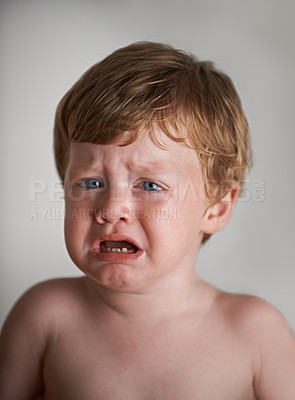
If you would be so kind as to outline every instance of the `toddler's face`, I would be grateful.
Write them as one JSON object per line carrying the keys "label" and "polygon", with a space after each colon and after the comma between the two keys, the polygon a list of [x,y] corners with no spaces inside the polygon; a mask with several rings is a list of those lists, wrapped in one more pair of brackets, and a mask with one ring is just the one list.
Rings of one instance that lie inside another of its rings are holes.
{"label": "toddler's face", "polygon": [[162,284],[168,279],[173,279],[189,271],[193,271],[196,255],[202,239],[202,224],[206,203],[203,181],[196,154],[193,150],[172,141],[163,134],[161,136],[167,148],[165,151],[154,145],[148,136],[140,139],[129,145],[122,147],[127,138],[122,138],[113,144],[105,145],[98,145],[87,143],[72,143],[65,178],[65,200],[66,204],[65,237],[68,251],[75,264],[88,276],[103,286],[118,290],[140,290]]}

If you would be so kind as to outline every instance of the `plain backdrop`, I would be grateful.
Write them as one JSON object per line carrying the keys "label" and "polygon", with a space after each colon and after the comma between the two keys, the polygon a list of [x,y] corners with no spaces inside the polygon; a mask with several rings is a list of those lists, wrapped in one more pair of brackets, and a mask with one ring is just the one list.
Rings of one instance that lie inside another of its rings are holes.
{"label": "plain backdrop", "polygon": [[231,222],[224,230],[216,234],[200,251],[196,267],[201,277],[224,290],[259,296],[274,304],[284,315],[295,332],[295,314],[294,203],[295,197],[294,162],[295,24],[295,2],[288,0],[104,0],[99,1],[91,0],[1,0],[0,5],[0,120],[1,144],[0,164],[1,182],[1,218],[0,323],[4,319],[12,305],[22,293],[37,282],[55,277],[76,276],[80,274],[67,255],[63,239],[63,207],[62,194],[54,164],[52,146],[52,130],[56,105],[62,96],[86,69],[119,47],[138,41],[147,40],[164,42],[192,52],[202,59],[210,59],[231,76],[241,97],[250,125],[254,150],[254,167],[247,179],[245,192],[238,203]]}

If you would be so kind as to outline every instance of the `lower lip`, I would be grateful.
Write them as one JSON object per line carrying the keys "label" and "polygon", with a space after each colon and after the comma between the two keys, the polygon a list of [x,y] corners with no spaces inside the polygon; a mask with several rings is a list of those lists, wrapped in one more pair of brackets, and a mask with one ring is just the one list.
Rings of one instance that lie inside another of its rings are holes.
{"label": "lower lip", "polygon": [[92,253],[96,259],[100,260],[101,261],[113,263],[121,263],[132,262],[136,260],[141,256],[142,256],[143,252],[143,251],[138,249],[136,253],[126,253],[120,252],[122,253],[115,252],[103,253],[97,250],[93,250]]}

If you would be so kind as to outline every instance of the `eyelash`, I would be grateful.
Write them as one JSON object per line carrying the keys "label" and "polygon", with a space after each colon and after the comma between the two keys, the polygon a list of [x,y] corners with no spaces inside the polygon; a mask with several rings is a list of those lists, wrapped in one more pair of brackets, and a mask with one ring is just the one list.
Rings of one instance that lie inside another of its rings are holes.
{"label": "eyelash", "polygon": [[[141,183],[141,184],[144,190],[148,191],[149,192],[157,192],[163,190],[163,188],[161,186],[154,182],[152,181],[146,180]],[[150,185],[158,187],[156,189],[149,187],[150,188],[153,190],[148,190],[144,188],[144,185],[147,184],[150,186]]]}
{"label": "eyelash", "polygon": [[[100,180],[95,178],[87,178],[89,179],[81,180],[76,184],[80,187],[87,190],[99,189],[104,187],[104,183]],[[96,183],[96,186],[93,185],[91,188],[91,185],[92,183]],[[89,187],[86,186],[89,185]]]}
{"label": "eyelash", "polygon": [[[105,187],[104,183],[100,180],[95,178],[87,178],[89,179],[80,180],[76,183],[79,187],[84,189],[86,190],[90,190],[101,189]],[[156,183],[150,180],[144,180],[136,187],[142,188],[144,191],[149,192],[158,192],[164,190],[163,187]],[[152,190],[148,190],[149,187]],[[147,189],[146,183],[148,185]]]}

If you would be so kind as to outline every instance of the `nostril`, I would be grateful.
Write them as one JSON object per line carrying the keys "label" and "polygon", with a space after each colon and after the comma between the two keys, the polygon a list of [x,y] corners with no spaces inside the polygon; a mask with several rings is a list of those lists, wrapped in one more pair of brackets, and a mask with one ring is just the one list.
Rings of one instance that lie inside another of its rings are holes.
{"label": "nostril", "polygon": [[129,209],[125,208],[120,209],[119,207],[117,208],[111,208],[96,210],[95,214],[95,218],[97,222],[102,224],[106,222],[109,222],[114,223],[117,221],[127,221],[129,220],[131,216],[131,212]]}

